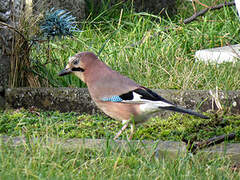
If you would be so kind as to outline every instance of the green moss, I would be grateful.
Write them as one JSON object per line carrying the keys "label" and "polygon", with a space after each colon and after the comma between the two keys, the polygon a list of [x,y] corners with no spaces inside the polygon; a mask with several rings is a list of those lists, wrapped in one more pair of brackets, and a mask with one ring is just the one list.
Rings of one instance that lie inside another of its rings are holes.
{"label": "green moss", "polygon": [[[113,138],[122,126],[121,122],[116,121],[110,118],[104,116],[96,115],[78,114],[73,112],[69,113],[61,113],[57,111],[47,111],[19,109],[20,110],[8,110],[0,112],[0,133],[13,136],[30,135],[41,136],[47,134],[51,136],[54,136],[66,138]],[[224,134],[237,133],[234,142],[240,142],[240,115],[226,115],[222,117],[212,117],[208,120],[193,117],[176,113],[168,118],[162,119],[164,118],[155,117],[143,124],[137,126],[133,139],[164,140],[168,140],[181,141],[182,139],[198,141],[207,139]],[[121,138],[125,138],[130,133],[130,129],[128,128]]]}

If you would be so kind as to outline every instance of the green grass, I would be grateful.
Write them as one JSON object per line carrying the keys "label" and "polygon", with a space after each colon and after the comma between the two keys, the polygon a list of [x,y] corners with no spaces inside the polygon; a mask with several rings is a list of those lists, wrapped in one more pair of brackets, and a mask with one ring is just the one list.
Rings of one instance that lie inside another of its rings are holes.
{"label": "green grass", "polygon": [[[184,25],[182,21],[193,14],[191,6],[191,3],[183,3],[180,7],[178,15],[171,18],[162,18],[145,13],[137,13],[123,6],[122,9],[122,16],[120,16],[121,7],[115,6],[96,17],[91,17],[87,20],[80,23],[83,32],[75,34],[74,38],[67,38],[50,42],[50,57],[46,54],[47,44],[42,44],[32,52],[32,58],[35,60],[32,65],[38,73],[39,77],[44,77],[46,82],[41,84],[44,86],[57,86],[86,87],[80,80],[73,76],[57,77],[58,72],[63,69],[67,62],[69,57],[80,51],[92,51],[97,54],[104,45],[99,58],[113,69],[133,79],[140,84],[151,88],[174,89],[214,89],[217,87],[221,90],[237,90],[240,86],[240,63],[225,63],[218,65],[205,63],[194,60],[194,53],[200,49],[218,47],[230,44],[236,44],[240,42],[239,29],[239,20],[234,7],[226,7],[219,10],[206,13],[203,17],[199,17],[197,21]],[[145,39],[141,44],[137,43],[143,39]]]}
{"label": "green grass", "polygon": [[3,179],[185,179],[240,179],[239,172],[232,170],[233,163],[231,163],[227,157],[221,156],[216,156],[208,154],[198,154],[193,156],[192,154],[180,154],[176,157],[167,157],[158,159],[157,157],[153,156],[154,148],[147,151],[140,146],[131,146],[129,150],[114,148],[106,144],[105,148],[91,149],[81,148],[73,150],[67,150],[56,144],[48,143],[46,135],[46,139],[38,140],[33,143],[28,142],[20,146],[14,147],[7,144],[1,146],[0,153],[0,178]]}
{"label": "green grass", "polygon": [[[50,143],[49,138],[60,140],[71,138],[102,138],[111,140],[122,125],[121,124],[109,118],[99,115],[94,116],[77,114],[73,112],[69,113],[63,113],[48,111],[43,111],[33,108],[30,110],[21,109],[0,111],[0,135],[17,136],[22,136],[26,137],[27,141],[19,146],[13,146],[9,143],[5,144],[1,142],[0,155],[0,179],[240,179],[239,170],[233,171],[234,162],[224,155],[216,155],[200,152],[195,155],[185,153],[176,155],[166,154],[159,157],[154,156],[156,146],[154,144],[148,150],[142,145],[131,145],[126,149],[121,149],[107,144],[95,149],[65,147],[57,143]],[[137,128],[134,139],[157,140],[170,140],[181,141],[182,137],[196,141],[203,140],[219,135],[236,132],[236,136],[235,140],[230,142],[239,142],[240,136],[239,122],[240,117],[227,115],[217,118],[212,117],[212,120],[205,120],[176,114],[168,118],[163,119],[159,118],[154,118]],[[120,137],[126,140],[129,130]]]}
{"label": "green grass", "polygon": [[[224,155],[216,155],[200,152],[195,155],[185,153],[176,155],[167,154],[159,157],[154,156],[156,146],[154,144],[147,150],[143,145],[131,145],[126,149],[117,148],[107,144],[96,149],[64,147],[57,143],[51,143],[48,138],[53,138],[57,140],[68,138],[102,138],[111,140],[122,125],[114,120],[98,115],[94,116],[86,115],[81,115],[73,112],[69,113],[64,113],[45,111],[34,109],[29,110],[21,109],[17,110],[6,110],[0,112],[0,134],[11,136],[22,136],[26,137],[27,141],[19,146],[13,146],[9,143],[5,144],[1,142],[0,155],[0,179],[240,179],[239,170],[233,171],[234,162]],[[171,140],[181,141],[182,137],[196,141],[207,139],[216,135],[235,132],[237,136],[233,142],[239,142],[240,138],[239,120],[240,116],[233,116],[225,115],[224,118],[212,118],[212,120],[203,120],[177,114],[165,119],[157,118],[153,118],[143,125],[139,126],[134,136],[134,139]],[[129,130],[120,137],[126,140]]]}
{"label": "green grass", "polygon": [[[39,79],[42,86],[71,87],[86,87],[81,81],[73,76],[57,77],[58,72],[63,69],[69,57],[80,51],[92,51],[97,54],[101,50],[100,58],[113,69],[133,79],[142,85],[152,88],[175,89],[213,89],[217,86],[219,90],[237,90],[240,86],[240,62],[217,65],[194,61],[195,50],[223,46],[229,44],[235,44],[240,42],[239,29],[239,20],[235,11],[234,7],[227,7],[217,11],[209,12],[192,23],[185,25],[181,21],[193,14],[191,3],[184,2],[180,5],[178,16],[162,18],[145,13],[135,13],[132,8],[127,8],[123,5],[117,5],[110,9],[105,9],[99,14],[95,14],[79,24],[84,32],[76,34],[73,38],[67,38],[60,40],[50,41],[48,52],[48,43],[37,44],[31,53],[31,69]],[[48,143],[47,139],[51,137],[58,138],[99,138],[112,139],[122,124],[101,115],[92,116],[73,113],[46,112],[34,109],[30,110],[19,109],[21,110],[8,110],[0,112],[0,134],[9,136],[42,137],[34,143],[28,142],[20,146],[14,147],[8,144],[1,145],[0,152],[0,179],[185,179],[240,179],[239,172],[231,171],[232,163],[227,157],[202,154],[193,155],[189,154],[180,155],[176,158],[168,157],[161,159],[155,159],[149,151],[143,153],[140,147],[134,147],[129,151],[118,149],[108,146],[102,149],[79,149],[67,150],[55,144]],[[168,118],[152,118],[146,123],[138,127],[132,139],[167,140],[179,141],[183,138],[196,141],[204,140],[219,135],[235,132],[237,137],[232,142],[240,142],[240,115],[231,115],[225,114],[217,118],[213,117],[209,120],[204,120],[192,117],[176,114]],[[130,129],[120,137],[125,139]],[[212,3],[203,0],[202,2]]]}
{"label": "green grass", "polygon": [[[33,108],[30,110],[21,109],[0,111],[0,135],[17,136],[24,136],[27,140],[19,146],[12,146],[10,142],[5,144],[1,142],[0,155],[0,179],[202,179],[240,179],[240,175],[239,170],[232,170],[235,163],[223,154],[219,155],[199,152],[195,155],[184,153],[176,155],[167,153],[158,157],[154,156],[156,147],[153,143],[152,147],[146,149],[143,145],[128,145],[128,148],[124,149],[109,145],[108,143],[96,149],[65,147],[58,143],[52,143],[49,139],[54,138],[57,142],[64,139],[73,138],[104,138],[110,141],[121,126],[121,124],[109,118],[99,115],[92,116],[74,113],[63,113],[48,111],[43,111]],[[134,139],[157,140],[172,140],[179,141],[183,138],[196,141],[203,140],[219,135],[236,132],[236,136],[235,140],[230,142],[239,142],[240,138],[239,120],[239,116],[224,115],[224,117],[214,118],[210,120],[205,120],[176,114],[168,118],[163,119],[159,118],[154,118],[137,128]],[[129,130],[120,137],[126,140]]]}

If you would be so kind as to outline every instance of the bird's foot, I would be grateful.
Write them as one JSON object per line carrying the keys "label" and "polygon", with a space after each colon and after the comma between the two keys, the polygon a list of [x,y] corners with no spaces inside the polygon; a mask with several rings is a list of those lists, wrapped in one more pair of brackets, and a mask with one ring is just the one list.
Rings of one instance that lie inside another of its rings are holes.
{"label": "bird's foot", "polygon": [[128,141],[132,140],[134,132],[134,126],[135,125],[131,124],[131,130],[130,134],[128,138]]}
{"label": "bird's foot", "polygon": [[128,127],[129,121],[126,121],[122,128],[121,129],[116,135],[114,138],[114,140],[117,140],[124,130]]}

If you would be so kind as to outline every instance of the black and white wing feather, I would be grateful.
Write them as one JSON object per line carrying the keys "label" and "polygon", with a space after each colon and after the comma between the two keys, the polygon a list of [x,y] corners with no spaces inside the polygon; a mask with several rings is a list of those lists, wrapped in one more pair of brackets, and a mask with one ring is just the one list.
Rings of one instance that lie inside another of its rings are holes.
{"label": "black and white wing feather", "polygon": [[152,112],[157,111],[160,109],[168,110],[182,113],[186,113],[192,115],[205,119],[209,119],[209,117],[203,115],[193,111],[180,107],[179,107],[168,101],[156,93],[149,89],[141,86],[136,89],[135,89],[124,94],[114,96],[110,97],[102,98],[103,101],[119,102],[124,103],[126,103],[143,104],[139,107],[144,111],[148,112],[146,111]]}

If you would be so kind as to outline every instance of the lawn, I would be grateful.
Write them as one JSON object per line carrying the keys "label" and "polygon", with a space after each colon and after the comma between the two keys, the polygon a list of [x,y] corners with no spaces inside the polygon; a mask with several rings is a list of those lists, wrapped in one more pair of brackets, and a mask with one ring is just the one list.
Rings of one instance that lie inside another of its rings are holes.
{"label": "lawn", "polygon": [[[74,76],[57,77],[58,72],[63,69],[67,62],[69,57],[81,51],[91,51],[97,54],[101,53],[98,57],[113,69],[130,78],[142,85],[151,88],[191,90],[200,89],[215,89],[217,86],[219,90],[237,90],[240,86],[240,62],[234,63],[210,64],[195,60],[194,55],[197,50],[224,46],[230,44],[236,44],[240,42],[239,29],[239,18],[234,7],[226,7],[215,11],[211,11],[189,24],[183,24],[183,20],[193,14],[191,3],[185,2],[179,5],[178,15],[170,18],[166,17],[164,18],[146,13],[137,13],[121,4],[105,11],[96,17],[90,17],[85,21],[79,23],[82,32],[74,34],[72,38],[57,39],[34,46],[31,56],[31,70],[38,76],[41,86],[70,87],[85,87],[85,85]],[[207,0],[207,4],[211,4]]]}
{"label": "lawn", "polygon": [[234,171],[233,164],[227,157],[204,154],[198,154],[193,156],[192,154],[180,154],[175,158],[168,157],[159,159],[153,156],[154,149],[146,151],[142,148],[138,146],[131,146],[129,150],[124,150],[105,145],[105,147],[96,149],[90,149],[82,148],[74,150],[67,150],[55,144],[46,143],[47,136],[40,141],[36,141],[32,143],[27,142],[21,146],[15,147],[7,145],[2,145],[0,151],[0,175],[1,179],[185,179],[227,179],[227,180],[240,178],[238,171]]}
{"label": "lawn", "polygon": [[233,169],[233,163],[226,157],[220,157],[212,155],[200,154],[196,155],[188,154],[180,154],[175,158],[168,157],[161,159],[155,158],[152,154],[154,148],[151,152],[142,150],[142,148],[133,146],[130,150],[117,149],[107,145],[103,148],[94,149],[88,149],[82,148],[75,150],[67,150],[55,144],[47,143],[45,139],[32,143],[27,143],[17,147],[14,147],[6,145],[1,146],[0,153],[0,168],[1,166],[0,175],[1,179],[229,179],[239,179],[239,173]]}

